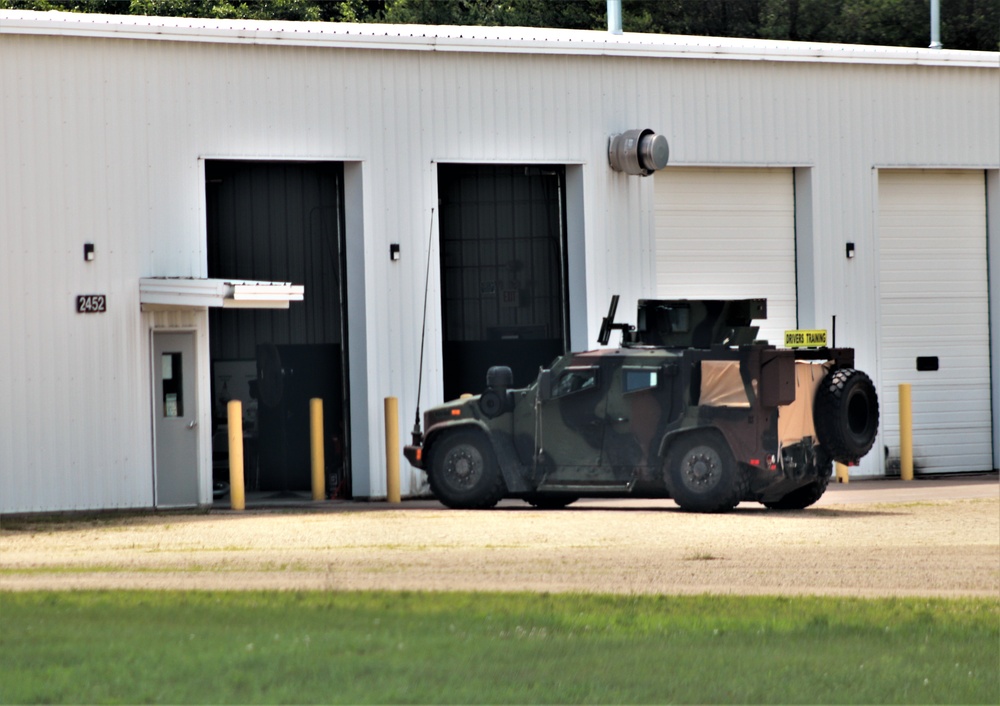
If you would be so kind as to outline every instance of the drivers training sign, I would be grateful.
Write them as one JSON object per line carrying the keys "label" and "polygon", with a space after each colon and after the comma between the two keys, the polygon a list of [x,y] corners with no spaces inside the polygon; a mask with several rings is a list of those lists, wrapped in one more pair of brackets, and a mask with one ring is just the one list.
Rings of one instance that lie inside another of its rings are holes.
{"label": "drivers training sign", "polygon": [[790,330],[785,332],[784,339],[784,347],[789,348],[820,347],[826,347],[827,343],[827,330]]}

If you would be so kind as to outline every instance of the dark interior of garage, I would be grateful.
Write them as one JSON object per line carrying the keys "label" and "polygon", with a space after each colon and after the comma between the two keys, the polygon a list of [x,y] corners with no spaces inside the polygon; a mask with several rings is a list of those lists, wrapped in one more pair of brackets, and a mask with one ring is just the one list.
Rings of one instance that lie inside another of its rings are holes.
{"label": "dark interior of garage", "polygon": [[525,386],[535,379],[538,370],[566,351],[568,331],[566,268],[565,169],[560,165],[499,165],[441,164],[438,168],[440,207],[444,398],[454,399],[465,393],[481,393],[488,369],[496,364],[512,367],[514,386]]}
{"label": "dark interior of garage", "polygon": [[305,299],[285,309],[209,309],[209,331],[212,374],[214,476],[228,478],[226,403],[237,398],[243,401],[246,489],[292,494],[311,490],[309,400],[317,397],[323,400],[323,411],[327,494],[331,497],[350,497],[346,367],[345,293],[343,182],[342,164],[319,162],[272,162],[212,160],[206,163],[208,273],[211,278],[284,282],[304,285]]}

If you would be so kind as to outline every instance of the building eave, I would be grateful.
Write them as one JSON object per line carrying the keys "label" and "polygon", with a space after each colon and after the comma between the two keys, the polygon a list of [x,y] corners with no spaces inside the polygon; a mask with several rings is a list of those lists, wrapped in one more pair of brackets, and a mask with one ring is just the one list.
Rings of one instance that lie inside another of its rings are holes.
{"label": "building eave", "polygon": [[227,20],[6,10],[0,12],[0,34],[9,34],[294,46],[345,49],[541,54],[678,59],[698,59],[969,67],[1000,69],[1000,53],[900,47],[814,43],[750,39],[628,33],[617,35],[602,31],[542,28],[443,26],[236,20]]}

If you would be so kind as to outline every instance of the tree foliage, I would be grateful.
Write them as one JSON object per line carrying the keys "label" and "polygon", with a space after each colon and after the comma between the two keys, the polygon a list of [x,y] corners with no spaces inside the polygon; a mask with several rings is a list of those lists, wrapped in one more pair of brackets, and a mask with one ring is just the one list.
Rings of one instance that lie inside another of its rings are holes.
{"label": "tree foliage", "polygon": [[[929,0],[623,0],[623,28],[629,32],[759,38],[784,40],[921,47],[929,45]],[[55,10],[117,14],[349,22],[383,22],[409,24],[551,27],[578,29],[606,29],[606,0],[0,0],[0,8]],[[941,37],[945,48],[993,51],[1000,49],[1000,2],[996,0],[941,0]]]}

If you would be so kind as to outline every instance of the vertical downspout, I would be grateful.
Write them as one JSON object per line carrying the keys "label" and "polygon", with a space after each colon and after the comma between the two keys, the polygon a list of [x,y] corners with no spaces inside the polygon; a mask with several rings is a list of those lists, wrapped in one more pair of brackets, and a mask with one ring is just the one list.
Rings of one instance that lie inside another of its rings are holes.
{"label": "vertical downspout", "polygon": [[622,7],[621,0],[607,0],[607,12],[608,30],[610,34],[622,35]]}
{"label": "vertical downspout", "polygon": [[941,49],[942,45],[940,38],[940,0],[930,0],[930,18],[931,42],[928,48],[937,49]]}

